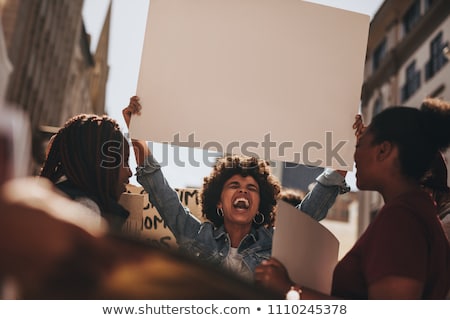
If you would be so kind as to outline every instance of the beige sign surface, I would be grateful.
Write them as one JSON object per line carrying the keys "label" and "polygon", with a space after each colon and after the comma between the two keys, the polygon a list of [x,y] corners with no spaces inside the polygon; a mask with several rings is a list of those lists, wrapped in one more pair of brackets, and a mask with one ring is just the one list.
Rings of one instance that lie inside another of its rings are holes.
{"label": "beige sign surface", "polygon": [[267,159],[352,170],[354,141],[352,124],[359,107],[370,16],[298,0],[151,0],[149,10],[137,91],[144,109],[141,116],[132,118],[130,129],[131,137],[176,145],[206,149],[223,153],[254,155]]}
{"label": "beige sign surface", "polygon": [[331,294],[332,278],[333,272],[338,260],[339,242],[335,236],[325,227],[317,221],[297,209],[291,205],[283,201],[279,201],[278,206],[278,211],[273,240],[272,256],[276,258],[283,263],[286,267],[292,280],[297,283],[326,294]]}
{"label": "beige sign surface", "polygon": [[[129,211],[130,215],[126,221],[122,231],[132,237],[154,245],[158,247],[169,248],[177,248],[176,240],[173,234],[169,229],[156,209],[149,201],[148,195],[142,187],[128,184],[126,193],[122,193],[119,203]],[[199,220],[204,220],[201,214],[201,210],[199,189],[191,188],[186,188],[182,189],[175,189],[179,196],[180,201],[184,207],[188,208],[192,214],[196,216]]]}

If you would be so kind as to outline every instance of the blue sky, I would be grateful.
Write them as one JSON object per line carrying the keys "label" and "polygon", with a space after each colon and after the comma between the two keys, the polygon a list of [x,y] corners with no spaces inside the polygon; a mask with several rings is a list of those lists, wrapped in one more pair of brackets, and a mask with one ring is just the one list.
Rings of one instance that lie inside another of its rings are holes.
{"label": "blue sky", "polygon": [[[130,97],[136,93],[140,62],[149,4],[150,0],[113,0],[109,55],[110,73],[107,88],[106,107],[109,115],[119,121],[120,125],[123,129],[125,125],[122,119],[121,111],[128,103]],[[87,32],[91,34],[92,51],[97,44],[98,39],[110,0],[84,0],[83,16]],[[170,166],[164,170],[169,182],[175,187],[183,187],[187,185],[197,185],[202,182],[201,178],[210,172],[210,168],[205,167],[193,168],[174,168]],[[361,13],[373,16],[383,1],[379,0],[309,0],[312,2]],[[158,144],[153,152],[158,153]],[[130,164],[134,168],[133,163]]]}

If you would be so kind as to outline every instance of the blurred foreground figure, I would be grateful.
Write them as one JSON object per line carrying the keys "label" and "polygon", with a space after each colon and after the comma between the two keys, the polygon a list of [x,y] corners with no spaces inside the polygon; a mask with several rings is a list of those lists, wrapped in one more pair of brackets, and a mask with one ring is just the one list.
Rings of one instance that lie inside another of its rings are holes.
{"label": "blurred foreground figure", "polygon": [[[66,197],[47,180],[35,178],[17,178],[12,172],[15,162],[11,148],[19,142],[6,126],[0,126],[0,298],[5,299],[274,299],[272,293],[242,282],[233,276],[172,252],[108,235],[106,221],[100,224],[91,221],[93,215],[83,214],[84,206]],[[4,110],[0,108],[1,118],[5,115]]]}
{"label": "blurred foreground figure", "polygon": [[30,179],[10,180],[0,190],[0,278],[10,290],[10,295],[2,298],[35,299],[251,299],[274,298],[269,293],[248,285],[233,277],[179,255],[123,239],[106,236],[106,228],[93,228],[86,216],[81,218],[79,211],[83,206],[58,194],[49,182]]}
{"label": "blurred foreground figure", "polygon": [[50,183],[29,178],[9,181],[0,190],[0,277],[7,286],[12,288],[12,294],[7,298],[30,299],[249,299],[274,298],[269,293],[248,285],[233,277],[179,255],[123,239],[106,236],[106,228],[98,228],[79,213],[83,206],[58,194]]}

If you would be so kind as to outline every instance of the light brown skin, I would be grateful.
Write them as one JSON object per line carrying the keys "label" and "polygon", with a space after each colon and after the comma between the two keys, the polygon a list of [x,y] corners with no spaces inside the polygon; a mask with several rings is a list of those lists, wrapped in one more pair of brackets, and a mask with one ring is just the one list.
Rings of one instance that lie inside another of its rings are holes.
{"label": "light brown skin", "polygon": [[[95,227],[97,224],[85,217],[80,221],[79,214],[80,204],[73,202],[59,193],[50,182],[43,180],[36,182],[35,178],[17,179],[3,185],[0,190],[0,250],[3,261],[0,264],[0,281],[4,277],[11,277],[18,287],[18,299],[33,297],[45,297],[49,279],[59,271],[58,267],[81,247],[90,247],[93,241],[104,235],[106,231],[106,225]],[[80,261],[85,262],[84,257]]]}

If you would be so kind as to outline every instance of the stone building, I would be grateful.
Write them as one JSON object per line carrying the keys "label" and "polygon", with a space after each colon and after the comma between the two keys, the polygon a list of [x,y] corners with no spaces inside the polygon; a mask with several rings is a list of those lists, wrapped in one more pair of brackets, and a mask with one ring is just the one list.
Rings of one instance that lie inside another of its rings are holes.
{"label": "stone building", "polygon": [[70,117],[79,113],[88,113],[105,114],[105,95],[108,72],[108,49],[111,3],[108,11],[98,46],[95,53],[90,52],[90,36],[86,33],[82,17],[83,0],[0,0],[0,13],[8,55],[13,68],[5,94],[6,101],[22,109],[29,115],[33,136],[33,153],[36,163],[34,172],[43,160],[43,145],[48,137]]}

